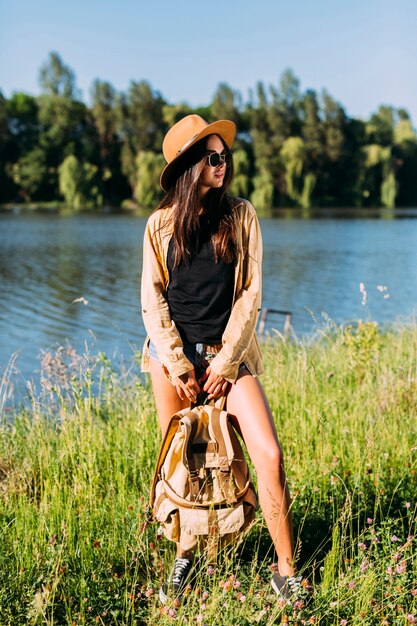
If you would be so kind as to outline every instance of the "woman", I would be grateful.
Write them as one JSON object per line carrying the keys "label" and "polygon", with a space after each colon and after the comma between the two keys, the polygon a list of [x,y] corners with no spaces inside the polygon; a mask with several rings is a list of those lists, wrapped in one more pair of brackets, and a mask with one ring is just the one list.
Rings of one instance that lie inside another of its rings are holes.
{"label": "woman", "polygon": [[[277,594],[289,600],[300,592],[300,578],[295,576],[289,494],[284,471],[282,453],[269,406],[258,378],[262,371],[261,356],[255,332],[261,301],[261,271],[262,241],[256,213],[248,201],[234,198],[227,193],[233,174],[231,149],[236,131],[234,122],[223,120],[209,124],[198,115],[188,115],[170,128],[163,142],[163,151],[167,164],[161,176],[161,186],[167,194],[149,219],[145,232],[141,298],[143,319],[148,335],[144,350],[142,369],[150,372],[160,427],[164,433],[171,415],[193,403],[201,391],[213,398],[227,394],[227,409],[237,420],[257,476],[259,501],[278,556],[278,571],[273,575],[272,585]],[[183,552],[178,548],[173,571],[167,584],[161,588],[160,597],[164,603],[169,594],[179,596],[192,567],[192,554]]]}

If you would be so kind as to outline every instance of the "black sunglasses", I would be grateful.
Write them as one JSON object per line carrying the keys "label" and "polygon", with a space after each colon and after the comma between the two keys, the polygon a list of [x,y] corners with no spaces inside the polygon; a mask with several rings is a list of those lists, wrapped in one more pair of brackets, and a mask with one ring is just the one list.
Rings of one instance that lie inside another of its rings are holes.
{"label": "black sunglasses", "polygon": [[220,153],[214,151],[206,154],[207,162],[211,167],[216,167],[224,163],[226,167],[231,165],[232,159],[232,155],[230,151],[225,150]]}

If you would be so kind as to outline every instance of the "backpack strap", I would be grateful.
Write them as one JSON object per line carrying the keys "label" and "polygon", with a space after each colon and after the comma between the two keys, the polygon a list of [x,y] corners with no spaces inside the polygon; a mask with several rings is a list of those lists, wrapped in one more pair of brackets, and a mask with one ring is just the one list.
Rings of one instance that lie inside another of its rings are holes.
{"label": "backpack strap", "polygon": [[196,468],[192,448],[192,444],[197,428],[198,417],[194,417],[196,418],[189,420],[191,430],[190,431],[190,435],[187,443],[186,454],[183,460],[188,467],[190,493],[193,500],[197,500],[199,494],[201,489],[198,470]]}
{"label": "backpack strap", "polygon": [[234,457],[232,445],[228,446],[229,438],[229,431],[227,427],[228,416],[225,411],[215,408],[211,411],[210,422],[212,431],[215,439],[218,445],[219,465],[220,470],[218,477],[222,493],[228,505],[233,504],[237,502],[237,497],[235,491],[235,487],[231,473],[231,464]]}
{"label": "backpack strap", "polygon": [[153,507],[155,498],[155,491],[156,485],[160,477],[160,471],[173,438],[178,429],[179,423],[182,416],[179,414],[174,414],[171,418],[167,428],[164,435],[157,460],[156,467],[151,487],[150,494],[150,506]]}

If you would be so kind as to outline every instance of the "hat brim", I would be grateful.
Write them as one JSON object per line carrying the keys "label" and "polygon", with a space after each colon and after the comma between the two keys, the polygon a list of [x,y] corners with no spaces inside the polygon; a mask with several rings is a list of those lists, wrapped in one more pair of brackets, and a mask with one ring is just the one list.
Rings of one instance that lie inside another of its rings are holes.
{"label": "hat brim", "polygon": [[199,141],[208,135],[215,134],[219,135],[230,149],[232,148],[236,133],[236,125],[230,120],[219,120],[210,124],[197,134],[175,158],[167,164],[162,173],[160,179],[160,185],[164,191],[168,191],[170,184],[170,180],[172,172],[178,161],[189,149]]}

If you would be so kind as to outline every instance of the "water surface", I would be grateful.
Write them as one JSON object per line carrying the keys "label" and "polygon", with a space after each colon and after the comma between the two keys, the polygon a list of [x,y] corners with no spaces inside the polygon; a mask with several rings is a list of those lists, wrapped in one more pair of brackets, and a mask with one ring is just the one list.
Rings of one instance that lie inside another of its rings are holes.
{"label": "water surface", "polygon": [[[103,352],[113,359],[129,358],[143,346],[144,330],[140,314],[140,277],[142,258],[142,240],[146,219],[127,215],[90,215],[0,214],[0,377],[13,353],[19,352],[16,363],[22,381],[35,377],[39,366],[39,354],[68,341],[79,351]],[[292,311],[294,332],[298,334],[313,333],[328,316],[338,324],[357,319],[373,319],[385,325],[401,318],[411,318],[417,307],[417,211],[411,210],[387,214],[378,212],[364,219],[364,213],[345,215],[328,211],[313,212],[309,220],[301,213],[290,213],[291,219],[261,219],[264,247],[263,306]],[[270,316],[268,326],[282,330],[283,318]],[[368,296],[365,307],[359,287],[363,281]]]}

